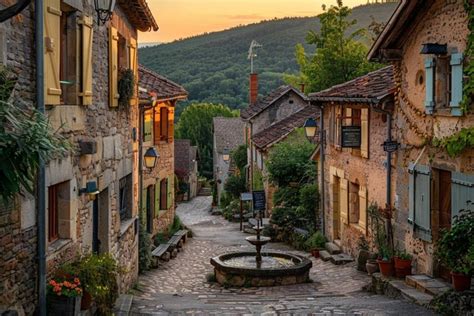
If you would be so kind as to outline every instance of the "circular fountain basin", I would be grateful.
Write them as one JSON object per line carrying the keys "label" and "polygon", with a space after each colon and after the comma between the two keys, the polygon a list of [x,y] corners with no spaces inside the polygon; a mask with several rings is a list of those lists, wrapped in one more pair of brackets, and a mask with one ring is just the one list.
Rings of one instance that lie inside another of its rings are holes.
{"label": "circular fountain basin", "polygon": [[264,245],[268,243],[271,239],[270,237],[261,236],[259,239],[257,236],[248,236],[250,237],[246,237],[246,240],[253,245]]}
{"label": "circular fountain basin", "polygon": [[235,252],[221,255],[211,259],[211,264],[214,266],[214,270],[217,282],[225,286],[240,287],[256,287],[269,286],[288,285],[309,282],[309,271],[312,267],[312,263],[309,259],[291,254],[276,252],[266,252],[262,253],[262,262],[260,266],[257,265],[255,252]]}

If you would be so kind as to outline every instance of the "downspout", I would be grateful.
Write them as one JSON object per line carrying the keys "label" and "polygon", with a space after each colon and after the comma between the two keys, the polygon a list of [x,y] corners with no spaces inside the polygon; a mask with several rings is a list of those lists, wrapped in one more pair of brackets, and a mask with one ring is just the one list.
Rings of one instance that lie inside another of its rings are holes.
{"label": "downspout", "polygon": [[249,132],[249,137],[250,153],[249,180],[249,190],[252,194],[253,190],[253,159],[254,161],[253,154],[253,143],[252,139],[253,133],[253,125],[251,120],[249,120],[250,127]]}
{"label": "downspout", "polygon": [[[39,316],[46,316],[46,199],[45,163],[40,157],[37,180],[37,221],[38,229],[37,233],[38,253],[38,294]],[[42,113],[45,114],[44,93],[44,37],[43,12],[44,8],[42,0],[35,0],[35,32],[36,54],[36,98],[37,110]]]}
{"label": "downspout", "polygon": [[139,125],[138,130],[139,128],[138,134],[137,132],[139,138],[138,163],[139,188],[138,189],[139,193],[138,194],[139,204],[138,215],[139,221],[138,230],[140,230],[141,223],[142,219],[142,213],[141,215],[143,204],[143,192],[142,194],[143,186],[143,146],[144,124],[144,112],[145,104],[141,104],[139,101]]}
{"label": "downspout", "polygon": [[320,110],[320,156],[321,166],[320,170],[321,178],[320,191],[321,213],[320,218],[321,216],[321,229],[324,236],[325,236],[325,169],[324,165],[325,163],[325,142],[324,119],[324,107],[321,103],[319,106]]}

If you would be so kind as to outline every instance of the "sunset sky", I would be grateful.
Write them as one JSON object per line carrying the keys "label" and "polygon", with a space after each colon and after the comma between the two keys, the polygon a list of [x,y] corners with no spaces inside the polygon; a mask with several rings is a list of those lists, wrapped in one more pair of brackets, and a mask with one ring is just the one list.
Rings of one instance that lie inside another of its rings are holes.
{"label": "sunset sky", "polygon": [[[336,4],[336,0],[147,0],[149,5],[160,27],[159,32],[140,33],[139,38],[140,43],[153,42],[169,42],[173,40],[203,33],[221,30],[241,24],[243,25],[267,19],[295,16],[314,16],[321,12],[322,3],[329,5]],[[345,0],[344,4],[350,6],[366,4],[368,0]]]}

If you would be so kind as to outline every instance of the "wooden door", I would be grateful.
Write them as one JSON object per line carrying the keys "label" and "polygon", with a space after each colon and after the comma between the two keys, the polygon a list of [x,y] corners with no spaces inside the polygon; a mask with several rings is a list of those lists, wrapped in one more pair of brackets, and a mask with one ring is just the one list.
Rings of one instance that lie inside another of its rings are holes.
{"label": "wooden door", "polygon": [[146,207],[147,227],[147,232],[151,234],[153,233],[154,203],[154,199],[155,189],[153,185],[147,188],[146,199]]}
{"label": "wooden door", "polygon": [[333,239],[339,239],[340,237],[340,228],[341,224],[340,207],[341,203],[340,202],[340,180],[338,177],[334,177],[333,190]]}
{"label": "wooden door", "polygon": [[[438,201],[439,219],[439,223],[438,230],[439,234],[442,230],[451,229],[451,187],[452,177],[451,172],[443,170],[438,170],[439,177],[438,186],[439,197]],[[440,277],[448,281],[452,280],[451,279],[450,270],[444,266],[440,264],[438,268],[438,273]]]}

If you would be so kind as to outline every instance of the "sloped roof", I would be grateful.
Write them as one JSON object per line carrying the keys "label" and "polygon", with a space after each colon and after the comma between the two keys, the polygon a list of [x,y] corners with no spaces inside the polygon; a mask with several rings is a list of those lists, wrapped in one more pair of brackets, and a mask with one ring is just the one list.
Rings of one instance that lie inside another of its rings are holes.
{"label": "sloped roof", "polygon": [[320,111],[319,107],[309,105],[295,113],[273,124],[269,127],[261,131],[253,136],[252,139],[253,142],[257,147],[262,149],[270,146],[289,135],[293,131],[298,128],[303,127],[305,122],[309,118],[313,118],[315,119],[320,116]]}
{"label": "sloped roof", "polygon": [[159,28],[155,19],[148,5],[146,0],[118,0],[118,3],[123,9],[131,23],[139,30],[144,32],[152,30],[157,32]]}
{"label": "sloped roof", "polygon": [[309,97],[311,101],[332,102],[356,102],[374,104],[378,104],[385,98],[395,92],[396,88],[393,71],[393,66],[388,66],[369,73],[365,75],[344,83],[340,84],[319,92],[310,94]]}
{"label": "sloped roof", "polygon": [[139,65],[139,88],[140,86],[139,98],[142,100],[146,100],[150,98],[150,93],[156,94],[156,100],[172,100],[183,99],[187,98],[188,92],[180,85],[172,81],[141,65]]}
{"label": "sloped roof", "polygon": [[292,91],[299,95],[302,99],[307,100],[306,96],[298,90],[288,85],[284,85],[279,87],[271,92],[266,96],[262,98],[259,98],[256,104],[251,105],[247,108],[241,111],[241,118],[245,120],[249,119],[257,115],[269,107],[273,104],[278,100],[289,92]]}
{"label": "sloped roof", "polygon": [[240,118],[236,118],[215,117],[213,120],[213,130],[215,137],[215,144],[217,152],[222,154],[225,148],[231,151],[235,149],[239,146],[245,143],[244,128],[244,122]]}
{"label": "sloped roof", "polygon": [[186,175],[188,175],[190,171],[190,155],[191,141],[188,139],[175,139],[174,143],[175,161],[175,171],[181,172],[185,174]]}

